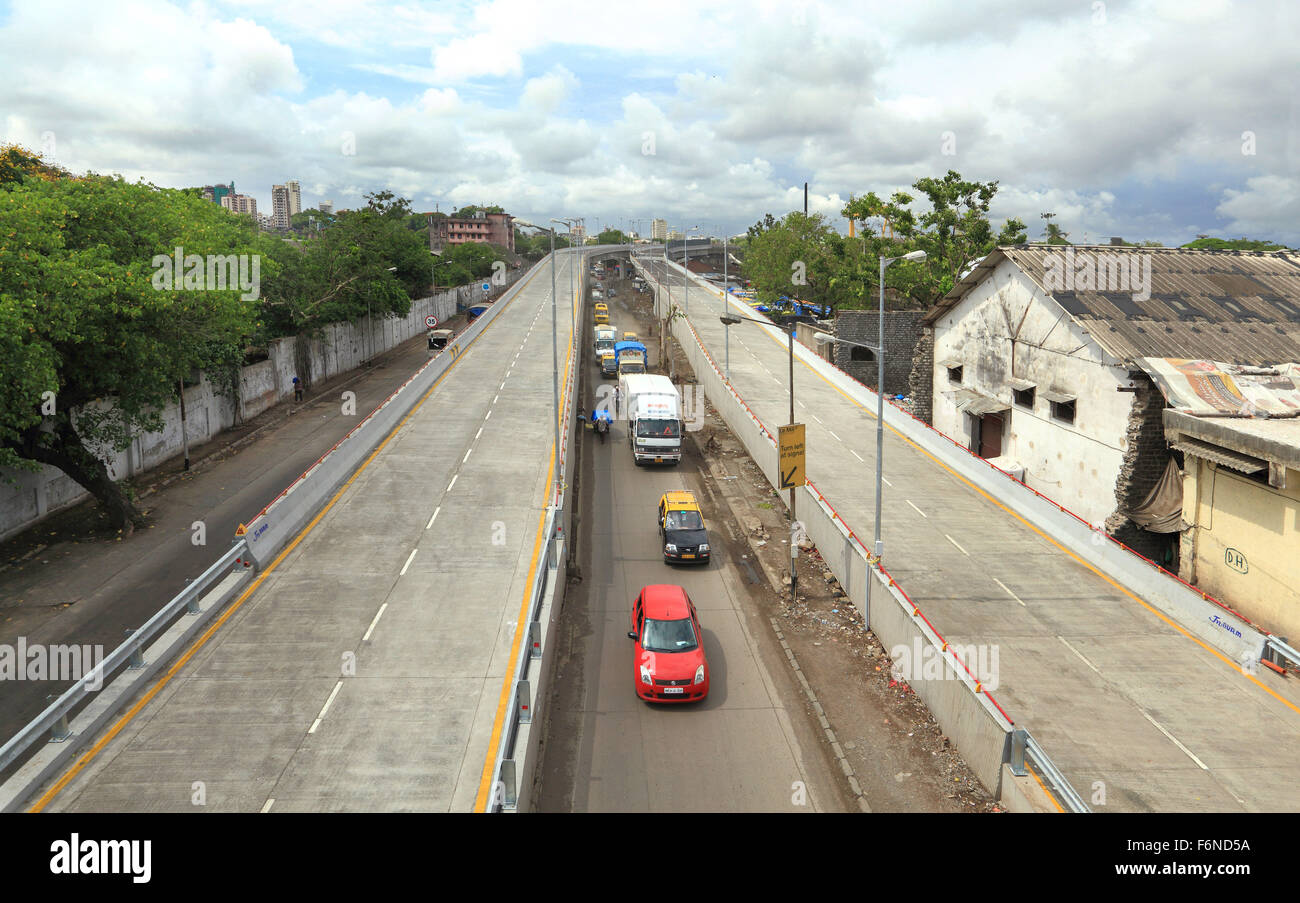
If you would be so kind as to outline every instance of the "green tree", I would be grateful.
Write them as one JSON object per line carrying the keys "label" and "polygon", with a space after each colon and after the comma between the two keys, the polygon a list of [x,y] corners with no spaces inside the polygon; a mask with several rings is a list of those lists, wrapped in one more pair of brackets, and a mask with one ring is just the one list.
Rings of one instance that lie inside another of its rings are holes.
{"label": "green tree", "polygon": [[495,206],[468,205],[459,209],[453,214],[453,218],[469,218],[481,213],[483,214],[492,213],[505,213],[504,209],[499,206]]}
{"label": "green tree", "polygon": [[339,214],[332,227],[319,233],[318,238],[297,248],[268,236],[263,248],[281,265],[280,277],[271,283],[264,294],[264,307],[270,327],[268,337],[311,331],[331,323],[354,322],[365,316],[406,316],[412,298],[421,296],[432,282],[426,237],[405,227],[410,203],[382,191],[364,208]]}
{"label": "green tree", "polygon": [[22,182],[29,178],[48,180],[67,177],[67,172],[44,163],[38,155],[18,144],[0,145],[0,186]]}
{"label": "green tree", "polygon": [[746,276],[754,283],[758,300],[772,306],[783,306],[790,298],[820,304],[835,304],[837,300],[832,282],[833,262],[841,253],[841,238],[820,214],[805,215],[801,212],[792,212],[780,221],[775,221],[756,232],[751,230],[744,271]]}
{"label": "green tree", "polygon": [[[143,516],[111,476],[103,459],[111,450],[124,451],[138,434],[162,429],[161,409],[176,395],[178,384],[199,369],[231,371],[242,358],[242,350],[259,323],[258,300],[236,287],[217,291],[189,267],[190,256],[257,254],[256,234],[248,222],[186,192],[94,176],[79,178],[25,179],[0,189],[0,464],[33,468],[42,464],[58,468],[91,493],[106,510],[114,526],[129,532]],[[165,272],[171,277],[175,248],[181,247],[186,266],[179,284],[158,278]],[[274,278],[274,263],[262,261],[261,276]]]}
{"label": "green tree", "polygon": [[315,208],[311,208],[294,214],[290,218],[290,228],[296,233],[309,237],[313,236],[333,223],[334,219],[334,214],[326,214]]}
{"label": "green tree", "polygon": [[[923,262],[898,262],[886,270],[886,288],[896,295],[899,304],[929,307],[951,289],[965,269],[999,245],[1021,244],[1028,240],[1024,222],[1014,218],[1007,220],[995,235],[987,214],[999,182],[967,181],[952,169],[941,178],[919,178],[912,186],[929,201],[930,209],[919,216],[910,209],[915,197],[900,190],[884,201],[873,193],[851,199],[842,214],[862,222],[861,239],[847,240],[834,285],[846,296],[857,296],[858,303],[874,308],[878,289],[880,257],[900,257],[914,250],[924,250],[927,256]],[[878,220],[881,224],[878,232],[871,223]]]}
{"label": "green tree", "polygon": [[628,244],[630,240],[625,233],[618,229],[608,228],[599,233],[595,242],[600,245],[613,244]]}
{"label": "green tree", "polygon": [[752,239],[766,231],[770,230],[777,227],[778,222],[769,211],[764,218],[748,228],[748,237]]}
{"label": "green tree", "polygon": [[367,209],[384,217],[406,221],[413,213],[409,200],[405,198],[396,196],[392,191],[383,190],[378,192],[373,192],[363,195],[367,200]]}
{"label": "green tree", "polygon": [[1057,215],[1052,212],[1045,212],[1039,215],[1045,222],[1045,241],[1048,245],[1063,246],[1072,244],[1068,241],[1069,233],[1062,231],[1059,225],[1050,221]]}
{"label": "green tree", "polygon": [[1287,250],[1287,246],[1266,240],[1254,240],[1243,237],[1236,239],[1225,239],[1208,237],[1194,240],[1181,246],[1183,248],[1222,250],[1272,251]]}

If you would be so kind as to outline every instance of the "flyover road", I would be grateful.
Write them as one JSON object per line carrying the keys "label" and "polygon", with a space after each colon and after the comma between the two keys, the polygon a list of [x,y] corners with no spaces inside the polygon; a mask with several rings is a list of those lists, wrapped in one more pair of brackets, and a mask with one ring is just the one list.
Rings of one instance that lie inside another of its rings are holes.
{"label": "flyover road", "polygon": [[[692,454],[676,467],[635,466],[627,440],[627,421],[618,421],[603,445],[589,430],[582,433],[580,514],[577,529],[581,582],[570,589],[559,627],[559,659],[547,709],[537,806],[541,811],[630,812],[844,811],[843,778],[818,741],[819,727],[803,710],[802,698],[777,647],[761,655],[759,637],[776,646],[736,565],[720,522],[707,507]],[[710,695],[700,704],[654,705],[635,696],[633,642],[628,637],[632,602],[643,586],[658,583],[683,585],[698,610],[711,674]],[[665,565],[655,518],[660,495],[667,490],[693,488],[704,504],[712,553],[707,566]],[[610,302],[611,321],[619,331],[649,332],[627,311],[631,293],[620,280],[618,296]],[[613,380],[602,380],[587,342],[583,344],[587,411]],[[658,342],[648,341],[653,368]]]}
{"label": "flyover road", "polygon": [[[1254,676],[1063,549],[1032,526],[887,428],[884,452],[884,565],[950,643],[983,645],[998,664],[995,697],[1020,727],[1027,727],[1074,786],[1096,811],[1299,811],[1300,800],[1300,689],[1264,668]],[[807,475],[859,536],[871,536],[874,522],[876,426],[873,411],[854,401],[801,360],[796,342],[795,417],[806,422]],[[730,375],[733,386],[772,432],[789,419],[788,350],[784,331],[744,323],[730,328]],[[725,358],[722,293],[695,279],[689,293],[689,318],[716,362]],[[682,305],[681,269],[673,266],[669,287]],[[758,316],[732,298],[733,314]]]}
{"label": "flyover road", "polygon": [[[123,641],[126,630],[139,627],[226,551],[239,523],[250,519],[310,467],[428,360],[427,345],[422,335],[377,358],[375,368],[340,376],[323,385],[313,386],[304,404],[285,402],[258,418],[257,435],[242,449],[201,466],[145,499],[142,505],[150,510],[150,526],[121,541],[77,542],[57,539],[30,559],[0,573],[0,643],[13,647],[21,636],[30,644],[82,644],[102,646],[107,653]],[[9,739],[71,684],[67,681],[0,681],[0,741]],[[196,460],[230,442],[230,433],[193,452]],[[194,544],[194,523],[203,524],[206,544]],[[355,394],[355,405],[346,407],[340,403],[344,389]]]}
{"label": "flyover road", "polygon": [[[90,811],[288,811],[471,811],[487,794],[493,739],[520,613],[539,552],[553,447],[550,273],[546,264],[525,280],[521,289],[279,564],[266,571],[260,585],[170,679],[109,739],[101,739],[87,765],[60,778],[35,805],[51,810]],[[568,262],[562,256],[557,279],[561,367],[571,351]]]}

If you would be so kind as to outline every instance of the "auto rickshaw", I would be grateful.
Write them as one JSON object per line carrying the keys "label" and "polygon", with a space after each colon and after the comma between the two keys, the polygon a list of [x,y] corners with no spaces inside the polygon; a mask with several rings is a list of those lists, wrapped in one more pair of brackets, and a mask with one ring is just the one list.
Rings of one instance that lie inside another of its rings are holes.
{"label": "auto rickshaw", "polygon": [[445,348],[454,337],[453,331],[449,329],[430,329],[427,334],[428,350],[441,350]]}

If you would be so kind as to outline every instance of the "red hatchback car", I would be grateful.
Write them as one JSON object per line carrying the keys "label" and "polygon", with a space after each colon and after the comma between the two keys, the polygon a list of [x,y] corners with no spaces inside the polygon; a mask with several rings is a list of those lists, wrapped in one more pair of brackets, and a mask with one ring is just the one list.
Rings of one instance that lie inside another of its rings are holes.
{"label": "red hatchback car", "polygon": [[634,683],[638,697],[648,702],[688,702],[703,700],[709,692],[709,670],[703,646],[703,637],[696,610],[682,587],[674,585],[651,585],[645,587],[634,601],[631,620],[633,630],[627,635],[636,641],[634,657]]}

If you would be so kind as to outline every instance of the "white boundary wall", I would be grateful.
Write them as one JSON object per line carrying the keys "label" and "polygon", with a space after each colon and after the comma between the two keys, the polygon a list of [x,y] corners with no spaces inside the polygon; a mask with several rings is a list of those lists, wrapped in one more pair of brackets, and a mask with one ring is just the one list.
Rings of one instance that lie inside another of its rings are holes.
{"label": "white boundary wall", "polygon": [[[504,289],[498,285],[486,296],[478,283],[450,289],[413,301],[407,317],[374,318],[368,327],[364,318],[356,323],[333,324],[324,328],[320,337],[307,340],[312,381],[321,382],[358,368],[363,361],[425,332],[425,318],[433,314],[443,323],[461,309],[487,297],[499,297]],[[293,377],[299,374],[295,365],[295,337],[285,337],[272,342],[267,360],[241,368],[239,406],[220,394],[205,375],[199,384],[185,389],[186,427],[191,448],[210,440],[239,422],[244,422],[293,395]],[[0,541],[16,534],[49,515],[89,497],[83,488],[56,468],[44,466],[36,472],[0,467]],[[113,480],[137,477],[183,452],[179,402],[163,409],[163,430],[138,436],[126,451],[105,456]],[[512,286],[531,270],[527,268],[508,272],[505,287]]]}

